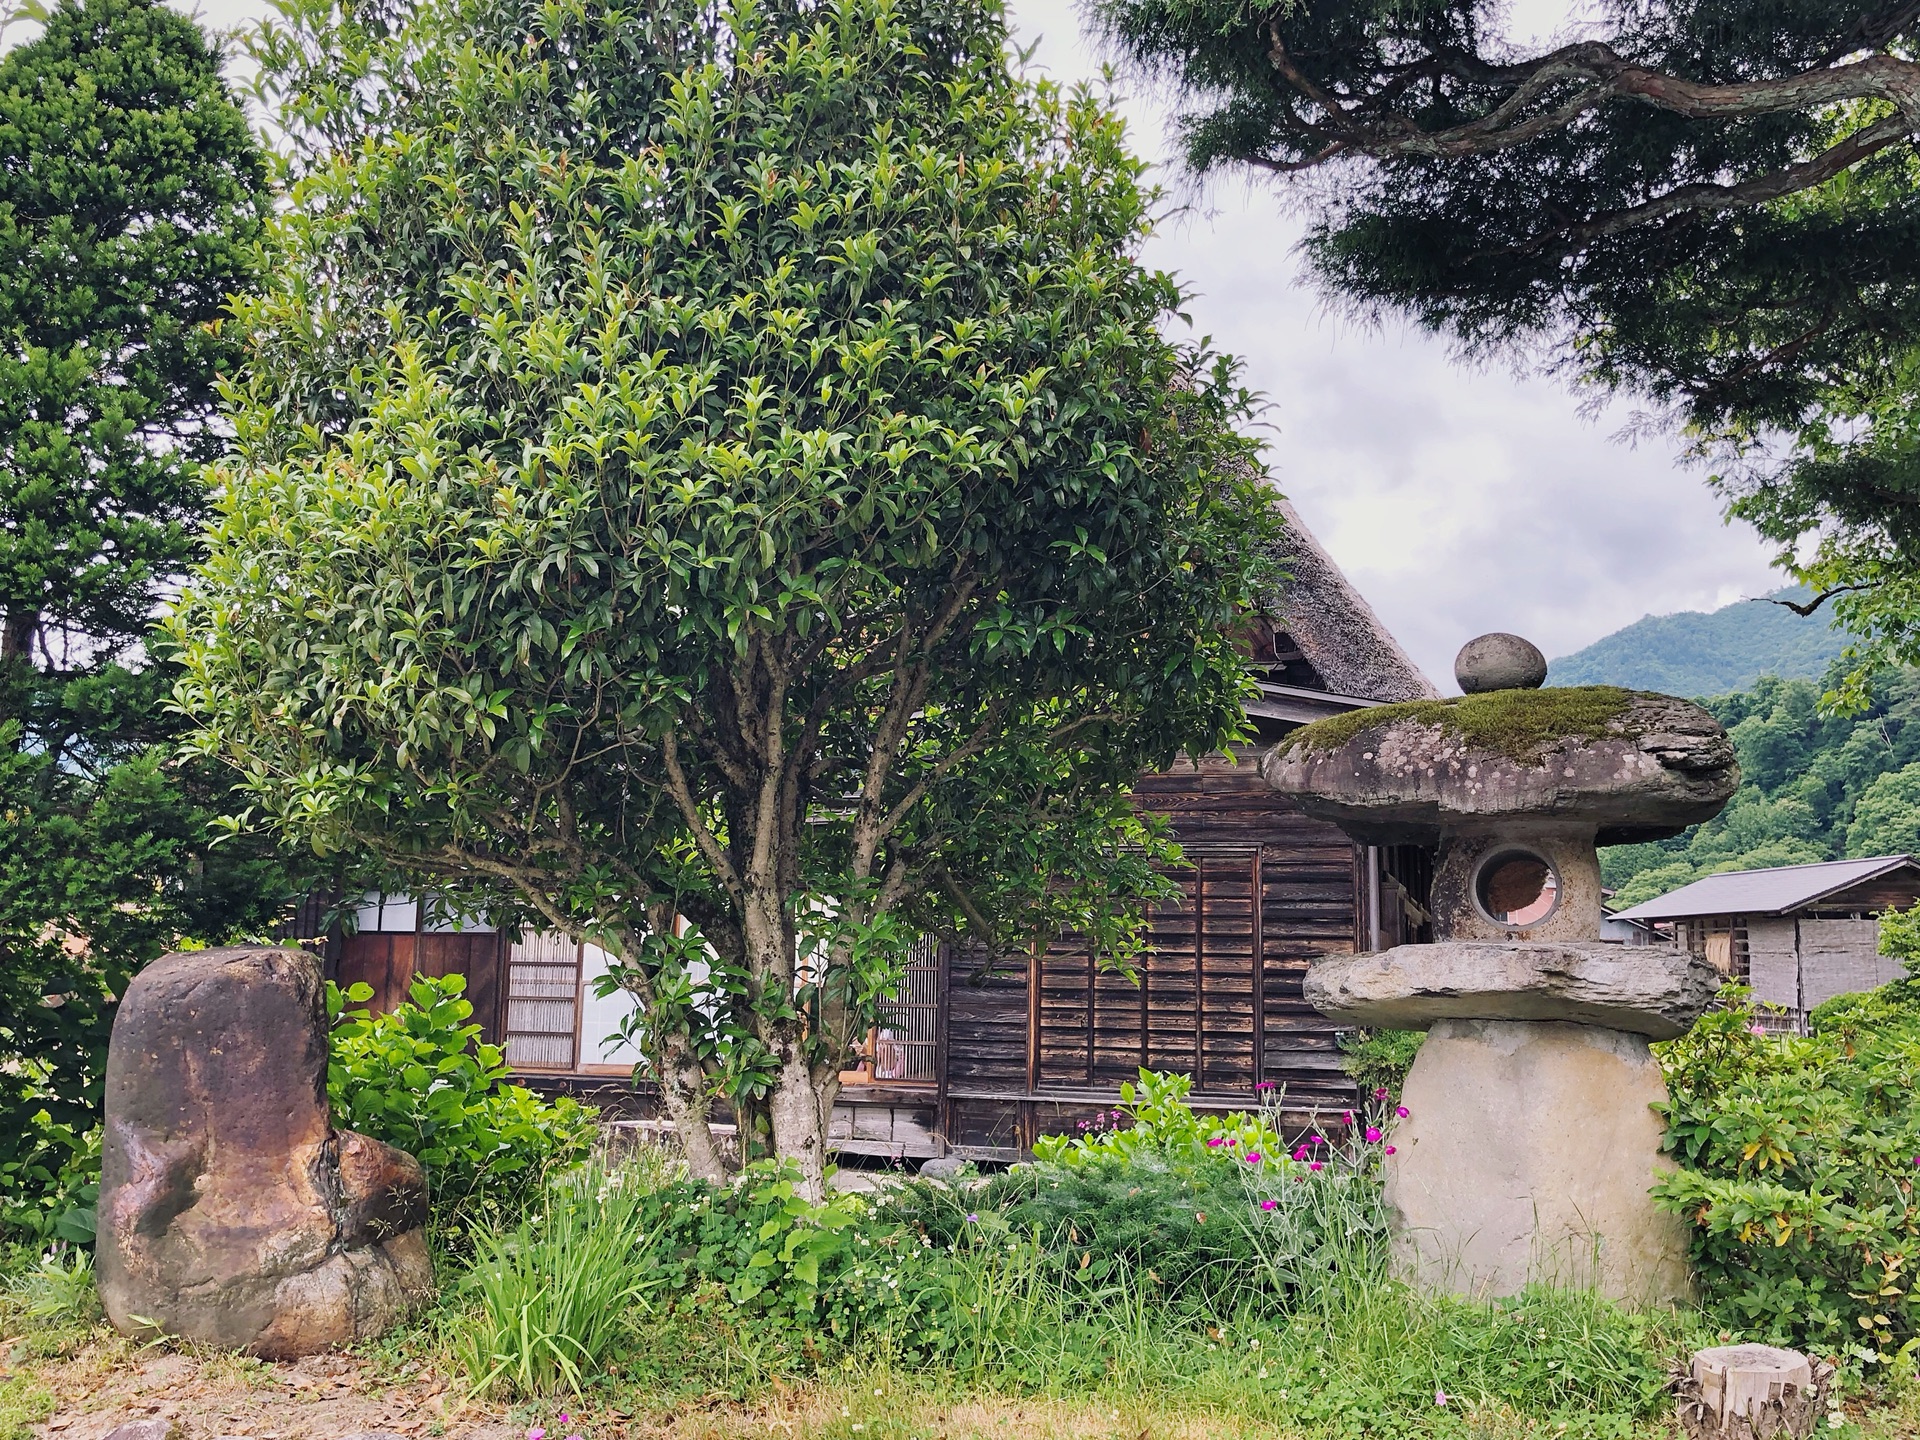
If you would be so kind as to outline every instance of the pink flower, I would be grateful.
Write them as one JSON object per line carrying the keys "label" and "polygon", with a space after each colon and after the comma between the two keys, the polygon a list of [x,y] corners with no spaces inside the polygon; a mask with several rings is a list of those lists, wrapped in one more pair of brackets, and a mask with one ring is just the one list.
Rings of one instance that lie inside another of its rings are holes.
{"label": "pink flower", "polygon": [[1373,1098],[1377,1101],[1384,1101],[1388,1096],[1388,1090],[1384,1087],[1376,1089],[1373,1093]]}
{"label": "pink flower", "polygon": [[1401,1118],[1406,1118],[1410,1115],[1410,1111],[1403,1105],[1396,1107],[1395,1114]]}
{"label": "pink flower", "polygon": [[1370,1144],[1379,1142],[1382,1137],[1382,1132],[1376,1127],[1368,1126],[1364,1133],[1365,1142]]}
{"label": "pink flower", "polygon": [[536,1426],[531,1428],[527,1431],[527,1440],[545,1440],[546,1432],[543,1427]]}
{"label": "pink flower", "polygon": [[1309,1147],[1303,1144],[1297,1148],[1292,1157],[1296,1161],[1304,1161],[1308,1159],[1310,1154]]}
{"label": "pink flower", "polygon": [[1327,1143],[1322,1135],[1314,1134],[1309,1137],[1309,1143],[1316,1146]]}
{"label": "pink flower", "polygon": [[1341,1124],[1348,1126],[1353,1125],[1353,1113],[1349,1110],[1343,1113]]}
{"label": "pink flower", "polygon": [[1755,1023],[1747,1027],[1748,1033],[1756,1037],[1764,1038],[1767,1032],[1762,1025]]}
{"label": "pink flower", "polygon": [[1250,1149],[1244,1157],[1246,1162],[1251,1165],[1256,1165],[1261,1163],[1263,1157],[1259,1151]]}
{"label": "pink flower", "polygon": [[1443,1407],[1447,1406],[1449,1402],[1449,1398],[1444,1390],[1437,1388],[1435,1392],[1435,1402],[1437,1406]]}
{"label": "pink flower", "polygon": [[1210,1148],[1217,1148],[1226,1143],[1224,1137],[1215,1136],[1207,1139],[1205,1143]]}
{"label": "pink flower", "polygon": [[1389,1155],[1396,1153],[1396,1147],[1389,1145],[1384,1148],[1384,1154]]}
{"label": "pink flower", "polygon": [[1312,1161],[1309,1166],[1310,1170],[1317,1172],[1323,1169],[1322,1162],[1316,1161]]}
{"label": "pink flower", "polygon": [[1259,1207],[1262,1211],[1271,1211],[1278,1208],[1278,1201],[1271,1199],[1267,1199],[1260,1202]]}

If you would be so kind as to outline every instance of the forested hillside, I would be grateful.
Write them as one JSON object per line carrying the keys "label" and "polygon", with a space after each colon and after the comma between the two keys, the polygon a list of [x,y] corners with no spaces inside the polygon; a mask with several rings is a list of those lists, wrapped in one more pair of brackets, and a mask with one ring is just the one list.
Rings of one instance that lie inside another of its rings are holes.
{"label": "forested hillside", "polygon": [[[1744,599],[1712,612],[1688,612],[1646,617],[1573,654],[1551,661],[1548,684],[1559,686],[1610,684],[1685,696],[1722,695],[1752,686],[1762,675],[1818,679],[1845,644],[1844,634],[1831,628],[1825,611],[1803,618],[1784,606]],[[1790,589],[1777,592],[1778,597],[1805,598],[1807,591]]]}
{"label": "forested hillside", "polygon": [[1803,679],[1762,678],[1749,689],[1704,701],[1734,738],[1742,773],[1742,787],[1722,815],[1669,841],[1607,848],[1601,852],[1604,881],[1617,889],[1616,908],[1655,897],[1714,872],[1920,850],[1920,671],[1908,670],[1884,680],[1871,709],[1859,715],[1823,719],[1818,712],[1819,685]]}

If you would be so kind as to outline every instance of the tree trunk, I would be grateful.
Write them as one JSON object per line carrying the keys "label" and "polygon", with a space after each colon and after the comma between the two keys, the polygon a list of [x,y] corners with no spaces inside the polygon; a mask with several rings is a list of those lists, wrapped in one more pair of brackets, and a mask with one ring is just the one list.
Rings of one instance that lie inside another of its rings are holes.
{"label": "tree trunk", "polygon": [[782,1062],[776,1077],[770,1105],[776,1156],[798,1167],[802,1195],[816,1205],[825,1199],[825,1171],[827,1160],[827,1124],[838,1089],[837,1077],[817,1082],[798,1039],[789,1039],[783,1048]]}
{"label": "tree trunk", "polygon": [[724,1186],[732,1174],[713,1136],[710,1118],[710,1104],[704,1071],[680,1039],[668,1041],[667,1052],[657,1067],[665,1107],[694,1177]]}

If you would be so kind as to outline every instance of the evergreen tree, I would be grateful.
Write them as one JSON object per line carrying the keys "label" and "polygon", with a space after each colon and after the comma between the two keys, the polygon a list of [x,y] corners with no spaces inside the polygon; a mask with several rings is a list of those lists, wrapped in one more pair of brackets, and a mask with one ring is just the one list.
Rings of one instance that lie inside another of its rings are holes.
{"label": "evergreen tree", "polygon": [[236,353],[221,323],[229,294],[252,284],[266,200],[266,160],[221,77],[219,53],[194,23],[149,0],[68,0],[47,14],[42,34],[0,58],[0,1187],[17,1201],[48,1169],[47,1137],[62,1126],[82,1131],[94,1117],[113,1002],[134,970],[183,935],[216,937],[283,900],[285,883],[269,856],[208,851],[210,810],[223,784],[209,770],[172,763],[171,670],[145,653],[144,636],[195,552],[203,507],[196,467],[219,443],[210,423],[219,375]]}

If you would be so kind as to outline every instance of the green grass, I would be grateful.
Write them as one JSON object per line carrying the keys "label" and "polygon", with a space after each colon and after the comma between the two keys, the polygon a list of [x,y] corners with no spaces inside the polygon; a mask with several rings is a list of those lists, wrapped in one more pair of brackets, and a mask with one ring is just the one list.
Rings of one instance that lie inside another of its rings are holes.
{"label": "green grass", "polygon": [[1355,738],[1403,721],[1437,727],[1474,745],[1524,763],[1537,762],[1548,749],[1569,738],[1601,739],[1620,733],[1619,722],[1629,711],[1635,692],[1605,685],[1535,690],[1506,690],[1439,700],[1412,701],[1357,710],[1304,725],[1280,741],[1282,753],[1327,751],[1339,748]]}

